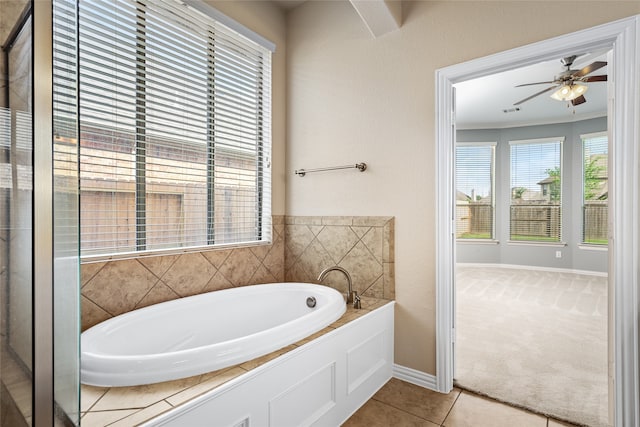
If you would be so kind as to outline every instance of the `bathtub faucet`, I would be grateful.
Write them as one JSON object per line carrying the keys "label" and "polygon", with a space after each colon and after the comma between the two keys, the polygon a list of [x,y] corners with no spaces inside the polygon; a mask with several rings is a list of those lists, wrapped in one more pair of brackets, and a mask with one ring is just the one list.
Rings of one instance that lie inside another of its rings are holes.
{"label": "bathtub faucet", "polygon": [[347,280],[348,284],[348,289],[346,299],[346,304],[352,303],[354,308],[359,309],[361,308],[360,296],[358,296],[357,291],[352,290],[352,279],[350,275],[347,270],[339,266],[333,266],[326,268],[321,272],[316,280],[321,283],[328,273],[332,271],[337,271],[342,272],[345,276]]}

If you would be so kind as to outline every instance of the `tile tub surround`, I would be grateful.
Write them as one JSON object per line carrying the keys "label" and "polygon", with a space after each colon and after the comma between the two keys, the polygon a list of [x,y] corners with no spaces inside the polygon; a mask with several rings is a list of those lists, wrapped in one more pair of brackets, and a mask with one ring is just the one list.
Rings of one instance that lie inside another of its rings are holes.
{"label": "tile tub surround", "polygon": [[[142,256],[134,258],[101,262],[83,263],[81,267],[82,297],[82,331],[114,316],[150,305],[196,294],[239,286],[287,281],[317,283],[317,277],[324,268],[334,265],[343,266],[352,276],[354,288],[360,295],[391,300],[395,298],[394,259],[394,217],[338,216],[273,216],[273,241],[270,245],[214,250],[162,256]],[[343,275],[331,271],[323,283],[344,292],[347,286]]]}
{"label": "tile tub surround", "polygon": [[[395,299],[394,260],[394,217],[332,216],[286,216],[285,221],[285,280],[297,282],[315,282],[320,272],[327,267],[338,265],[346,269],[352,277],[354,290],[360,295],[389,299]],[[348,289],[345,276],[338,272],[329,272],[323,283],[344,292]]]}
{"label": "tile tub surround", "polygon": [[388,303],[386,300],[365,297],[362,301],[362,310],[356,310],[349,307],[346,313],[338,320],[322,330],[300,341],[264,356],[244,363],[209,373],[178,380],[142,386],[105,388],[81,385],[81,408],[82,414],[81,423],[83,427],[101,427],[105,426],[126,427],[138,425],[217,387],[306,343]]}
{"label": "tile tub surround", "polygon": [[82,297],[81,310],[83,331],[96,324],[115,316],[150,305],[192,295],[239,286],[280,282],[284,282],[284,216],[273,216],[273,244],[222,250],[216,250],[161,256],[141,256],[136,258],[81,264]]}

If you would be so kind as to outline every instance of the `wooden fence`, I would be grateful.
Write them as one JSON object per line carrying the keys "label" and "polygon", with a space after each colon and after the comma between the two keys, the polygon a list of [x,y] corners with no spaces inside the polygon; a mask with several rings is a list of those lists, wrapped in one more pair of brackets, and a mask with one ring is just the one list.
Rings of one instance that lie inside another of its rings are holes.
{"label": "wooden fence", "polygon": [[[524,240],[561,241],[561,207],[557,204],[529,202],[510,206],[510,240]],[[456,238],[493,238],[493,208],[490,204],[467,202],[458,202],[456,209]],[[588,243],[603,244],[607,242],[608,228],[608,204],[606,200],[602,201],[587,201],[583,208],[583,242]]]}
{"label": "wooden fence", "polygon": [[462,202],[456,205],[456,238],[492,238],[493,224],[493,206],[485,203]]}
{"label": "wooden fence", "polygon": [[604,244],[608,239],[608,204],[607,200],[598,200],[594,201],[586,201],[583,210],[583,222],[584,226],[583,231],[584,232],[583,239],[584,243],[595,243]]}
{"label": "wooden fence", "polygon": [[212,194],[208,194],[206,150],[181,152],[174,144],[162,144],[160,140],[148,145],[145,169],[145,219],[137,224],[136,205],[135,152],[122,149],[125,145],[109,150],[105,148],[109,138],[96,134],[84,141],[81,150],[81,187],[80,198],[81,246],[83,255],[88,255],[136,250],[137,243],[144,243],[147,250],[183,246],[201,246],[209,244],[211,239],[218,244],[254,239],[257,233],[258,173],[255,159],[249,155],[216,151]]}
{"label": "wooden fence", "polygon": [[[146,193],[147,211],[144,236],[147,249],[157,249],[180,246],[202,246],[208,244],[207,221],[207,203],[206,188],[195,189],[178,184],[170,191],[159,193]],[[131,191],[97,191],[85,190],[80,193],[81,209],[81,243],[83,254],[97,254],[121,251],[135,251],[138,235],[137,231],[135,193]],[[250,239],[255,233],[255,188],[216,186],[215,193],[213,225],[215,232],[214,238],[216,243],[234,242],[240,239]]]}
{"label": "wooden fence", "polygon": [[559,204],[540,204],[533,203],[529,204],[519,204],[511,206],[510,223],[510,240],[529,240],[560,241],[561,237],[561,208]]}

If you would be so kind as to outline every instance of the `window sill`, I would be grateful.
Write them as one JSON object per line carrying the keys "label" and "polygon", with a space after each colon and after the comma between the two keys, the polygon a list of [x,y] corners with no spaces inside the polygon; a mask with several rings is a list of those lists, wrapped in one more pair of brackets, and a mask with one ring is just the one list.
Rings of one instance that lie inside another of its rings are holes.
{"label": "window sill", "polygon": [[212,246],[205,246],[182,248],[164,249],[148,251],[130,252],[118,254],[91,255],[81,256],[81,264],[86,264],[96,262],[142,258],[157,256],[178,255],[187,253],[212,251],[229,250],[239,248],[247,248],[259,246],[264,246],[273,244],[272,240],[267,241],[258,241],[242,243],[228,244],[223,244]]}
{"label": "window sill", "polygon": [[499,240],[487,239],[456,239],[456,243],[467,244],[478,244],[491,245],[495,245],[499,244]]}
{"label": "window sill", "polygon": [[516,246],[527,246],[550,247],[566,247],[568,243],[564,242],[552,242],[530,241],[523,241],[515,240],[517,241],[509,240],[507,245]]}
{"label": "window sill", "polygon": [[608,245],[600,245],[590,244],[580,243],[582,244],[578,244],[578,248],[582,250],[596,251],[600,251],[604,252],[608,251]]}

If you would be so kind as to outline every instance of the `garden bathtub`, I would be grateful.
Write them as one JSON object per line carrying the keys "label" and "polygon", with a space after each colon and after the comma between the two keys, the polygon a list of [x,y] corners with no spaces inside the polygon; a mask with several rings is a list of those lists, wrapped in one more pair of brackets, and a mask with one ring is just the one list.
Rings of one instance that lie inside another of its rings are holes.
{"label": "garden bathtub", "polygon": [[[347,308],[342,293],[326,286],[303,283],[281,283],[248,286],[217,291],[170,301],[135,310],[105,321],[83,332],[81,338],[81,383],[104,387],[141,385],[183,378],[216,370],[244,362],[279,349],[315,333],[340,318]],[[316,299],[316,307],[308,307],[307,300],[310,296]]]}

